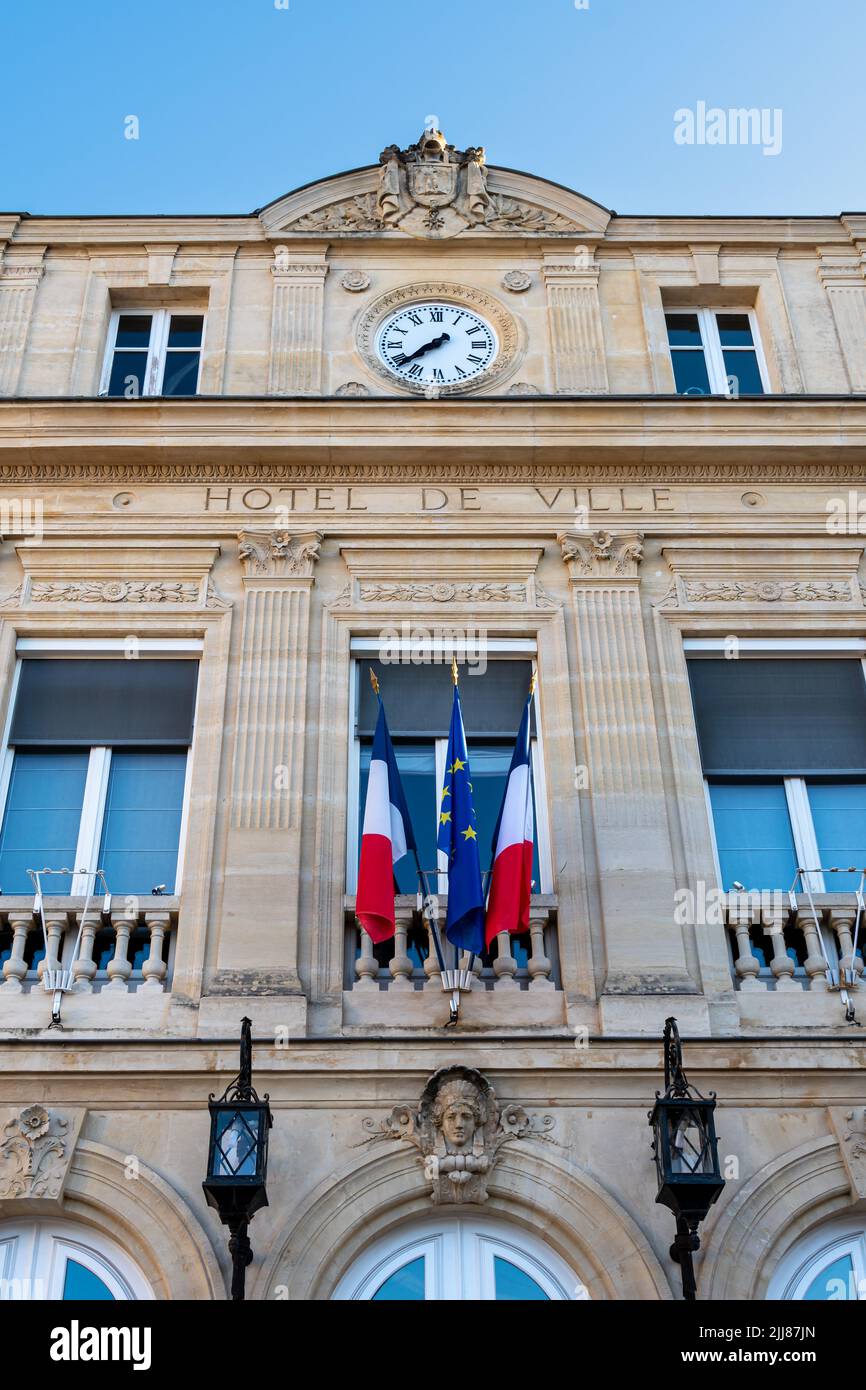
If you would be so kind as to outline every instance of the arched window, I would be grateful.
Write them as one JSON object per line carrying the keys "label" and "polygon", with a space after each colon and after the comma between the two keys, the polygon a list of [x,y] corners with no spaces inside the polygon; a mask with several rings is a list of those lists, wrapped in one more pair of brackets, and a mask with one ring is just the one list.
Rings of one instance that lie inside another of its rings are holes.
{"label": "arched window", "polygon": [[153,1299],[153,1293],[140,1271],[117,1244],[86,1226],[70,1222],[0,1222],[0,1300],[126,1301]]}
{"label": "arched window", "polygon": [[782,1262],[770,1282],[767,1295],[769,1299],[820,1301],[849,1301],[866,1300],[866,1223],[861,1220],[837,1222],[820,1227],[795,1245]]}
{"label": "arched window", "polygon": [[364,1252],[340,1282],[333,1296],[337,1300],[406,1301],[464,1300],[499,1301],[558,1301],[589,1298],[588,1291],[562,1259],[544,1243],[507,1223],[482,1216],[474,1218],[462,1217],[423,1221],[397,1229]]}

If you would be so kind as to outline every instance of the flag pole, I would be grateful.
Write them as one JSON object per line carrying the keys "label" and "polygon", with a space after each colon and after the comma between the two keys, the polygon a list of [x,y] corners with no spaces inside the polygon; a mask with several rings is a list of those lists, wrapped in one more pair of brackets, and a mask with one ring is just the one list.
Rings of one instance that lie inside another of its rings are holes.
{"label": "flag pole", "polygon": [[[425,872],[421,866],[416,845],[413,850],[416,869],[421,889],[423,906],[422,914],[427,917],[441,974],[446,968],[435,914],[426,907],[430,899]],[[381,703],[380,685],[374,670],[370,666],[369,673],[371,685],[377,698]]]}

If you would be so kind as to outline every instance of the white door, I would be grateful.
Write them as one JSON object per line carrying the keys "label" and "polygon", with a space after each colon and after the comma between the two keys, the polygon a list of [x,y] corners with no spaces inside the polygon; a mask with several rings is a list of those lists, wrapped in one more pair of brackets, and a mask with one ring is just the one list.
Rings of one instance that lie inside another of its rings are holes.
{"label": "white door", "polygon": [[67,1222],[10,1222],[0,1224],[0,1300],[127,1301],[153,1298],[152,1292],[140,1272],[117,1244],[85,1226]]}
{"label": "white door", "polygon": [[375,1243],[356,1262],[337,1287],[333,1297],[338,1300],[403,1301],[558,1301],[589,1298],[584,1285],[556,1253],[542,1242],[510,1224],[480,1216],[431,1220],[404,1227]]}

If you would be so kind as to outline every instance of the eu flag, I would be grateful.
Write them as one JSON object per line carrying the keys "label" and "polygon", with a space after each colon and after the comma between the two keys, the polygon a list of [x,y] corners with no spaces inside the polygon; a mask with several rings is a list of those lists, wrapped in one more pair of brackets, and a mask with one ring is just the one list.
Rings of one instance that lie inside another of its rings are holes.
{"label": "eu flag", "polygon": [[484,900],[468,758],[458,687],[455,683],[442,802],[440,809],[437,847],[448,856],[448,892],[446,936],[459,949],[480,954],[484,946]]}

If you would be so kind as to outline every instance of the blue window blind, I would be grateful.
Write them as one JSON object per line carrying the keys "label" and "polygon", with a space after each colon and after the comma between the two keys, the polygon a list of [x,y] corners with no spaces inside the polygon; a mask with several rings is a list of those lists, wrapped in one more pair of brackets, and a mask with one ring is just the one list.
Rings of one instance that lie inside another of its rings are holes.
{"label": "blue window blind", "polygon": [[[866,864],[866,783],[809,783],[808,795],[819,853],[820,866],[824,868],[835,867],[845,868],[854,866],[861,870]],[[856,891],[860,883],[860,874],[825,874],[825,887],[828,892]]]}
{"label": "blue window blind", "polygon": [[121,751],[112,753],[99,859],[111,893],[149,894],[154,886],[164,883],[169,894],[174,891],[175,885],[186,763],[186,752],[142,752]]}
{"label": "blue window blind", "polygon": [[789,890],[793,884],[797,866],[793,837],[784,785],[780,783],[711,783],[709,787],[723,890],[730,891],[736,880],[748,890]]}
{"label": "blue window blind", "polygon": [[89,756],[88,752],[34,752],[17,750],[14,756],[10,785],[0,838],[0,886],[4,894],[32,894],[33,885],[26,871],[30,869],[74,867]]}

